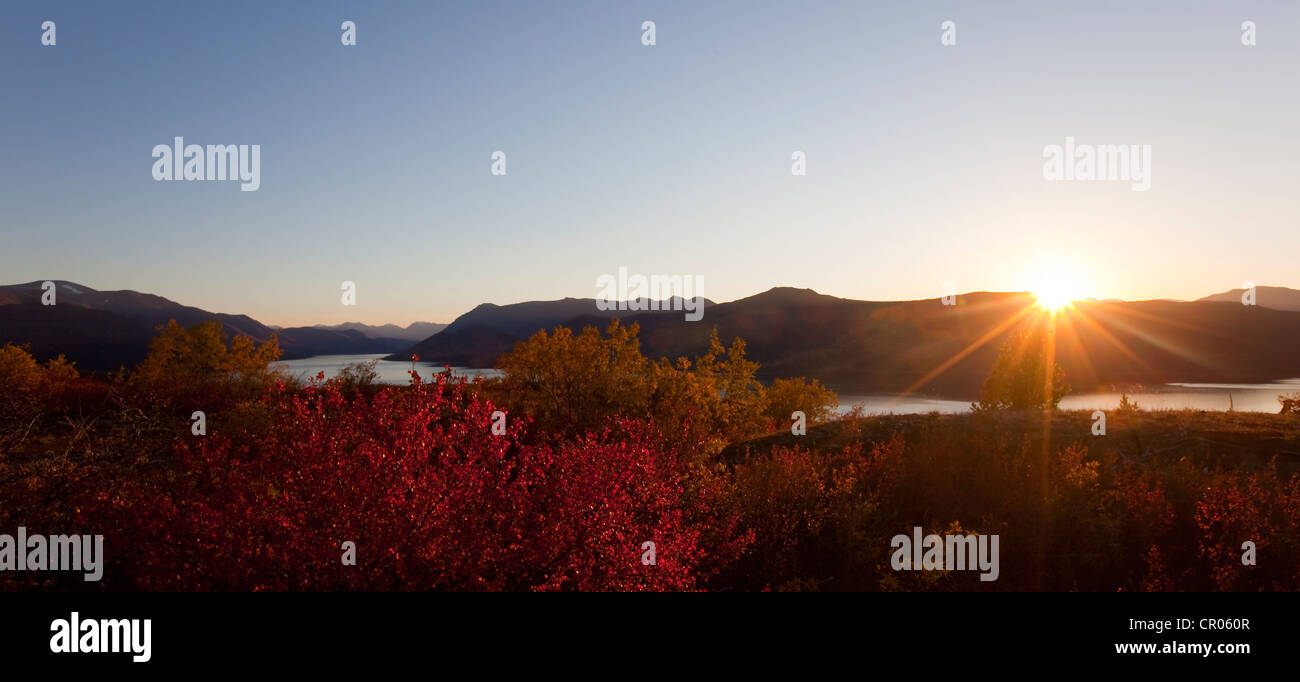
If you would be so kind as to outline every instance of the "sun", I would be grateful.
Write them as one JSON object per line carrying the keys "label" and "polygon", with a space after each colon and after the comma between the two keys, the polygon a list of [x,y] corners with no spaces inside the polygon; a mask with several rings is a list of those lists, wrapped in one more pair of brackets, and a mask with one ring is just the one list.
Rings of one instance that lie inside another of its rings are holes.
{"label": "sun", "polygon": [[1052,313],[1057,313],[1069,307],[1076,298],[1065,290],[1054,286],[1036,288],[1032,293],[1035,298],[1035,305]]}
{"label": "sun", "polygon": [[1082,279],[1073,264],[1064,260],[1054,259],[1038,263],[1029,280],[1031,287],[1030,292],[1034,297],[1036,306],[1052,314],[1059,313],[1071,307],[1073,302],[1084,297]]}

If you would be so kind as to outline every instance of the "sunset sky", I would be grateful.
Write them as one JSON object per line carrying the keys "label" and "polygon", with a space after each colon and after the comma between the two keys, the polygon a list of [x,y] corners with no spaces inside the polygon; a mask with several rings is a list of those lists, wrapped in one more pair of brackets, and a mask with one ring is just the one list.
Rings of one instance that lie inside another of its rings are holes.
{"label": "sunset sky", "polygon": [[[1290,2],[886,3],[802,2],[223,3],[220,8],[157,2],[144,13],[116,3],[11,2],[0,16],[0,147],[0,284],[62,278],[100,289],[136,289],[213,311],[246,313],[268,324],[447,321],[481,303],[596,296],[596,279],[625,265],[631,272],[701,276],[704,296],[723,302],[779,286],[807,287],[841,297],[879,300],[937,298],[945,281],[959,290],[1025,290],[1060,272],[1077,281],[1080,295],[1102,298],[1197,298],[1244,282],[1299,287],[1300,94],[1300,5]],[[261,188],[247,193],[231,182],[155,182],[151,149],[177,136],[196,144],[261,144]],[[1049,182],[1043,178],[1043,149],[1070,136],[1085,144],[1152,145],[1152,189],[1134,193],[1127,182]],[[340,282],[357,282],[358,306],[340,305]],[[340,45],[341,21],[357,23],[357,46]],[[494,150],[508,155],[508,176],[489,174]],[[957,22],[957,45],[939,44],[944,20]],[[1242,46],[1241,22],[1257,24],[1258,45]],[[790,174],[793,151],[807,153],[807,176]],[[44,20],[57,24],[57,46],[40,45]],[[656,46],[640,44],[644,20],[656,22]]]}

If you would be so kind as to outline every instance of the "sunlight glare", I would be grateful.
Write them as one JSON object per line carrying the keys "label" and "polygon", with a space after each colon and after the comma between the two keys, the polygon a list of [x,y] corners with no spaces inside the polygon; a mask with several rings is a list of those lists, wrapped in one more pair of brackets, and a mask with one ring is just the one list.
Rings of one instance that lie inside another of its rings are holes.
{"label": "sunlight glare", "polygon": [[1084,296],[1081,278],[1076,270],[1068,263],[1062,261],[1040,262],[1036,271],[1029,281],[1031,285],[1030,292],[1035,297],[1035,306],[1054,314],[1069,308],[1073,302]]}

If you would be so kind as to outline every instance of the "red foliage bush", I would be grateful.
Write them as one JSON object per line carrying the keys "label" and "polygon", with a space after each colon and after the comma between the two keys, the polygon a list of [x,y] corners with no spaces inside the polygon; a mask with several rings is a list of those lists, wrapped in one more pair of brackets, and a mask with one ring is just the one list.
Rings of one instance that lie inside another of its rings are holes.
{"label": "red foliage bush", "polygon": [[[698,528],[727,529],[735,526],[713,513],[716,484],[687,482],[676,451],[664,448],[651,425],[615,419],[602,432],[554,442],[530,433],[526,419],[519,419],[500,437],[490,433],[493,406],[464,384],[441,377],[434,383],[347,397],[332,382],[293,394],[273,389],[262,402],[273,426],[258,433],[223,434],[220,424],[209,424],[212,435],[190,440],[180,448],[178,471],[163,481],[96,493],[87,506],[87,520],[112,519],[111,544],[133,553],[115,567],[136,587],[147,589],[305,590],[310,589],[450,590],[676,590],[697,588],[710,568],[738,549],[744,541],[715,531],[705,538]],[[344,541],[356,542],[356,566],[342,565]],[[656,543],[656,564],[642,564],[642,543]]]}
{"label": "red foliage bush", "polygon": [[[1300,477],[1281,477],[1275,467],[1245,476],[1229,472],[1215,472],[1210,476],[1202,497],[1196,504],[1195,519],[1200,532],[1199,552],[1218,590],[1232,590],[1255,585],[1278,589],[1295,589],[1300,583]],[[1248,541],[1255,543],[1257,565],[1242,566],[1243,544]]]}

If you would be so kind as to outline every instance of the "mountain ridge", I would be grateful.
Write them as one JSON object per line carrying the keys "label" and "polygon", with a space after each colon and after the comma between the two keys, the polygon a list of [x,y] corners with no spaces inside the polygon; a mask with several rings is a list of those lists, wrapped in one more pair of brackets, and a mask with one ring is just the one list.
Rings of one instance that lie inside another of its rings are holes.
{"label": "mountain ridge", "polygon": [[[514,345],[542,329],[605,327],[612,318],[639,325],[641,350],[651,358],[693,357],[704,351],[713,328],[726,345],[736,336],[746,340],[748,357],[760,363],[760,379],[797,376],[813,377],[842,392],[918,392],[966,397],[976,395],[1003,339],[1045,314],[1026,292],[973,292],[959,295],[951,307],[934,298],[908,301],[864,301],[825,295],[808,288],[778,287],[726,303],[705,302],[704,320],[691,323],[682,310],[600,310],[594,298],[568,298],[500,305],[484,302],[421,340],[367,336],[387,327],[357,324],[273,329],[246,315],[213,313],[152,294],[130,291],[99,291],[76,283],[57,280],[58,306],[40,306],[40,282],[0,286],[0,342],[28,343],[40,360],[63,353],[85,370],[109,370],[141,361],[158,325],[172,319],[185,326],[216,318],[228,334],[242,334],[261,342],[278,333],[285,359],[331,354],[387,353],[389,359],[406,361],[413,352],[425,361],[472,367],[490,367]],[[1225,305],[1235,294],[1231,291],[1192,301],[1079,301],[1059,319],[1058,358],[1077,392],[1117,384],[1186,381],[1266,381],[1300,376],[1300,310],[1278,310],[1262,304],[1271,301],[1284,303],[1300,291],[1276,287],[1260,287],[1261,306]],[[633,307],[648,307],[648,301],[638,299]]]}
{"label": "mountain ridge", "polygon": [[[552,306],[549,320],[535,307],[481,305],[452,322],[446,330],[391,358],[404,359],[414,352],[427,362],[489,368],[504,353],[540,329],[597,327],[602,330],[612,316],[639,326],[642,352],[655,359],[698,355],[706,348],[710,331],[716,327],[724,345],[736,336],[746,340],[748,357],[760,363],[759,379],[807,376],[843,391],[878,392],[922,391],[961,397],[976,397],[1001,342],[1028,323],[1005,324],[1021,316],[1030,321],[1044,315],[1028,292],[973,292],[957,296],[955,306],[943,306],[939,298],[904,301],[858,301],[791,287],[776,287],[729,303],[707,305],[704,320],[695,324],[663,311],[597,311],[594,299],[560,299],[566,306]],[[1070,334],[1061,337],[1061,361],[1076,390],[1093,390],[1117,384],[1183,381],[1262,381],[1300,376],[1300,326],[1300,312],[1204,301],[1110,301],[1082,300],[1060,319]],[[524,326],[509,313],[511,309],[531,311]]]}
{"label": "mountain ridge", "polygon": [[277,335],[284,360],[329,354],[392,353],[410,345],[411,338],[371,337],[356,329],[323,329],[315,327],[272,328],[246,315],[217,313],[182,304],[158,295],[130,290],[101,290],[66,280],[49,280],[55,284],[55,306],[41,305],[43,281],[0,286],[0,343],[27,344],[41,360],[61,354],[77,362],[81,370],[108,371],[137,364],[146,356],[149,342],[161,326],[172,320],[185,328],[209,320],[217,320],[228,336],[243,335],[262,343]]}
{"label": "mountain ridge", "polygon": [[[1255,305],[1276,310],[1300,311],[1300,290],[1284,287],[1259,285],[1255,287],[1256,298]],[[1213,302],[1228,302],[1241,304],[1245,289],[1238,288],[1217,294],[1213,294],[1196,300],[1198,301]]]}
{"label": "mountain ridge", "polygon": [[367,337],[377,339],[381,338],[400,339],[411,341],[420,341],[445,329],[449,325],[445,324],[423,321],[418,321],[404,327],[395,324],[371,325],[358,322],[347,322],[333,325],[317,324],[310,328],[340,331],[355,330]]}

